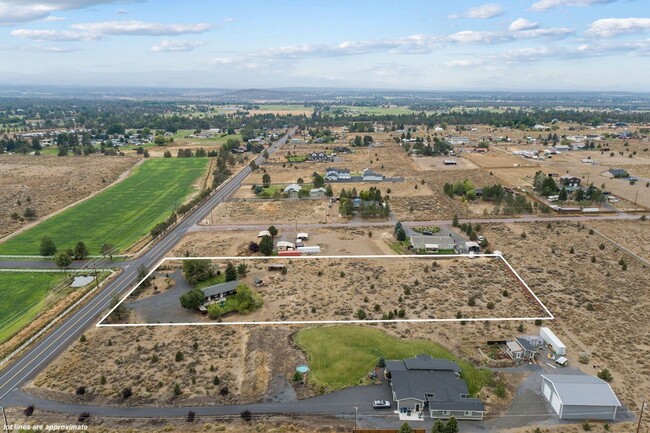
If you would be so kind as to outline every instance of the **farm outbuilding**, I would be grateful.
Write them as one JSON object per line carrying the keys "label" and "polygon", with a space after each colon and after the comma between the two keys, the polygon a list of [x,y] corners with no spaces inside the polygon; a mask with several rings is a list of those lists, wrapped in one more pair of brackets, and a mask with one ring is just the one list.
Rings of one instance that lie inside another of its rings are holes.
{"label": "farm outbuilding", "polygon": [[566,347],[556,335],[547,327],[540,327],[540,335],[545,342],[551,346],[554,352],[558,355],[566,355]]}
{"label": "farm outbuilding", "polygon": [[257,237],[260,238],[266,236],[271,237],[271,235],[269,231],[267,230],[263,230],[259,232]]}
{"label": "farm outbuilding", "polygon": [[608,383],[594,376],[582,375],[542,375],[542,393],[560,419],[585,419],[614,420],[618,408],[621,404]]}
{"label": "farm outbuilding", "polygon": [[295,248],[295,244],[291,242],[285,241],[278,241],[276,246],[278,250],[279,251],[283,251],[294,250]]}

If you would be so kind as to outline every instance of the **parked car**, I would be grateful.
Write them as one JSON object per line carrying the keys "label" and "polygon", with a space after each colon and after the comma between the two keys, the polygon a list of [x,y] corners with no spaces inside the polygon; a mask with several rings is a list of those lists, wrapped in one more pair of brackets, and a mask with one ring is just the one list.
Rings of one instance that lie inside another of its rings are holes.
{"label": "parked car", "polygon": [[430,236],[434,234],[430,231],[422,231],[422,235]]}
{"label": "parked car", "polygon": [[480,234],[477,238],[478,242],[482,242],[484,239],[485,238],[481,235]]}
{"label": "parked car", "polygon": [[383,400],[377,400],[373,402],[373,408],[376,409],[387,409],[391,407],[391,403],[389,401]]}

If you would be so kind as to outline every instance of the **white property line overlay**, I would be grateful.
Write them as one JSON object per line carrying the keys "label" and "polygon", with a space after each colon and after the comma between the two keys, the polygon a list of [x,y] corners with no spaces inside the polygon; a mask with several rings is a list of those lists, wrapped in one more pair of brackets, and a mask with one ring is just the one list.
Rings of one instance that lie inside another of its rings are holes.
{"label": "white property line overlay", "polygon": [[[465,322],[498,321],[554,320],[554,316],[527,284],[501,254],[440,254],[438,255],[358,255],[336,256],[299,256],[291,257],[269,256],[239,257],[166,257],[160,260],[156,266],[127,293],[123,296],[121,300],[97,322],[96,327],[119,327],[184,326],[262,325],[284,325],[327,324],[404,323]],[[306,320],[268,321],[264,322],[254,321],[218,322],[144,323],[122,324],[102,324],[114,310],[120,305],[147,279],[166,261],[182,260],[217,260],[221,261],[264,260],[302,260],[325,259],[380,259],[403,258],[430,259],[447,258],[458,258],[460,257],[470,258],[491,257],[500,258],[510,270],[516,278],[526,289],[543,309],[548,316],[544,317],[484,318],[464,318],[458,319],[454,318],[440,319],[396,319],[390,320],[374,319],[362,320],[358,319],[342,320]]]}

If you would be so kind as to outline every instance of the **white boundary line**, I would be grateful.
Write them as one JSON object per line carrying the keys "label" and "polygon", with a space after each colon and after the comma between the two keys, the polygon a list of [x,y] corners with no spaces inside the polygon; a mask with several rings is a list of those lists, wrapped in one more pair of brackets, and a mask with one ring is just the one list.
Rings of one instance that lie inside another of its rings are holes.
{"label": "white boundary line", "polygon": [[[495,321],[554,320],[554,316],[501,254],[441,254],[439,255],[359,255],[337,256],[320,256],[316,255],[289,257],[269,256],[239,257],[166,257],[160,260],[155,267],[127,293],[123,296],[121,300],[97,322],[96,327],[126,327],[201,326],[246,325],[281,325],[330,324],[394,323],[474,322]],[[285,260],[342,259],[377,259],[414,258],[428,260],[442,258],[458,258],[460,257],[470,258],[491,257],[500,258],[513,273],[518,281],[525,287],[548,315],[544,317],[483,318],[413,319],[397,319],[389,320],[375,319],[361,320],[357,319],[343,320],[308,320],[268,321],[264,322],[252,321],[222,322],[198,322],[107,324],[103,323],[114,310],[121,304],[150,276],[166,261],[181,260],[217,260],[224,261],[231,260],[235,261],[250,260]]]}

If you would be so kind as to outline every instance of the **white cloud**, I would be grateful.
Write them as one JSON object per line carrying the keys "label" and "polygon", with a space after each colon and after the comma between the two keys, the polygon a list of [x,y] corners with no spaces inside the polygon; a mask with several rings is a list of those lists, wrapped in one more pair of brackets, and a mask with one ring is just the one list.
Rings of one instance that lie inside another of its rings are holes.
{"label": "white cloud", "polygon": [[126,35],[149,36],[162,36],[203,33],[214,28],[214,24],[206,23],[184,24],[168,24],[133,21],[112,21],[88,23],[74,24],[71,27],[76,30],[104,36],[109,35]]}
{"label": "white cloud", "polygon": [[538,11],[544,11],[565,6],[580,7],[586,7],[601,4],[607,4],[615,2],[619,0],[540,0],[531,5],[531,10]]}
{"label": "white cloud", "polygon": [[228,17],[223,20],[225,23],[229,23],[237,21],[236,20],[236,19],[232,17]]}
{"label": "white cloud", "polygon": [[58,22],[66,20],[66,19],[67,18],[58,16],[51,15],[44,18],[44,21],[49,22]]}
{"label": "white cloud", "polygon": [[528,20],[524,18],[518,18],[509,25],[508,30],[516,32],[524,30],[530,30],[539,28],[539,24]]}
{"label": "white cloud", "polygon": [[203,41],[194,41],[172,40],[163,40],[155,45],[151,47],[150,51],[155,52],[187,52],[191,51],[196,48],[207,44]]}
{"label": "white cloud", "polygon": [[650,18],[608,18],[594,21],[587,32],[588,35],[599,37],[612,37],[620,34],[650,30]]}
{"label": "white cloud", "polygon": [[27,52],[50,53],[68,53],[78,51],[78,49],[66,47],[51,46],[33,45],[29,46],[13,45],[0,45],[0,50],[7,51],[18,51]]}
{"label": "white cloud", "polygon": [[84,41],[98,39],[99,36],[84,32],[70,31],[46,30],[18,29],[10,32],[12,36],[39,41]]}
{"label": "white cloud", "polygon": [[484,61],[480,59],[460,59],[462,60],[458,60],[447,62],[447,66],[456,68],[459,67],[468,67],[480,65],[484,63]]}
{"label": "white cloud", "polygon": [[494,56],[495,59],[502,59],[510,61],[515,60],[538,60],[538,59],[556,55],[562,51],[554,48],[544,47],[529,47],[531,48],[526,48],[504,51]]}
{"label": "white cloud", "polygon": [[52,13],[58,11],[81,9],[100,4],[105,4],[123,2],[120,0],[21,0],[17,1],[7,0],[0,0],[0,25],[9,26],[32,21],[45,19]]}
{"label": "white cloud", "polygon": [[453,19],[460,18],[483,19],[487,19],[503,15],[504,11],[502,6],[497,3],[488,3],[490,4],[485,4],[474,7],[468,9],[460,15],[451,15],[447,18]]}

